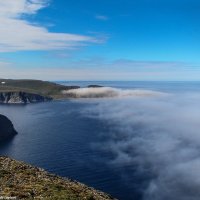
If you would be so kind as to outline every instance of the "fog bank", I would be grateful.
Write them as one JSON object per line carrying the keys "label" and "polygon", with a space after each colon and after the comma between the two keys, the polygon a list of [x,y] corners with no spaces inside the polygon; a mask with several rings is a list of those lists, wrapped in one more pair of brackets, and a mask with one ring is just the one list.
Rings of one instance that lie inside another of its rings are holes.
{"label": "fog bank", "polygon": [[[114,157],[110,162],[110,165],[123,167],[125,172],[127,166],[132,166],[140,176],[147,176],[147,185],[141,186],[144,200],[199,200],[200,196],[200,132],[200,95],[196,93],[180,94],[167,96],[163,98],[158,97],[150,98],[142,95],[138,98],[133,98],[104,101],[97,100],[95,104],[84,111],[85,115],[102,120],[110,126],[110,133],[102,133],[102,137],[106,138],[105,144],[96,144],[96,148],[100,148],[104,151],[113,153]],[[135,177],[130,173],[130,184],[135,182]]]}
{"label": "fog bank", "polygon": [[126,97],[132,97],[151,96],[157,96],[164,95],[164,93],[156,91],[146,90],[132,89],[128,89],[124,90],[110,87],[100,87],[96,88],[85,88],[75,89],[63,91],[63,94],[65,94],[75,98],[114,98],[121,97],[119,98]]}

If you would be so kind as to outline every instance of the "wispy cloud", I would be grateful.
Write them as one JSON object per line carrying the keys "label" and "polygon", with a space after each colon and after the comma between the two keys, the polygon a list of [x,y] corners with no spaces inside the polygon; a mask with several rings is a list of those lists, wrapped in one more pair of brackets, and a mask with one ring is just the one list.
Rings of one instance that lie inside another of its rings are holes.
{"label": "wispy cloud", "polygon": [[73,49],[91,42],[99,42],[97,38],[89,36],[73,34],[63,33],[57,33],[49,32],[47,28],[39,25],[31,24],[26,18],[27,15],[35,15],[39,10],[48,6],[50,1],[46,0],[0,0],[0,22],[1,26],[0,31],[0,52],[7,52],[29,50],[48,50]]}
{"label": "wispy cloud", "polygon": [[109,19],[108,16],[102,15],[95,15],[95,18],[99,20],[106,21]]}
{"label": "wispy cloud", "polygon": [[200,68],[189,63],[173,62],[155,62],[151,61],[147,62],[140,61],[122,60],[108,61],[102,58],[94,58],[92,59],[66,62],[65,64],[56,64],[56,66],[52,66],[56,63],[46,66],[42,65],[42,67],[38,66],[37,69],[35,66],[27,65],[27,63],[20,63],[20,68],[15,65],[11,63],[7,65],[4,63],[2,67],[0,65],[0,77],[11,78],[24,78],[50,80],[148,80],[146,81],[155,80],[200,80]]}

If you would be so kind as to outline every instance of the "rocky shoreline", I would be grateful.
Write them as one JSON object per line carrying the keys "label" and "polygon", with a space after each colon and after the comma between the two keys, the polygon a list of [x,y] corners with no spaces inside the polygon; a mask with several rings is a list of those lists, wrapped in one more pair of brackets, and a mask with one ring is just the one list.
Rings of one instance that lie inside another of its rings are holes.
{"label": "rocky shoreline", "polygon": [[[60,100],[72,98],[77,98],[77,96],[70,93],[70,91],[75,91],[77,89],[84,89],[79,86],[69,85],[67,86],[52,82],[37,80],[24,80],[4,79],[0,79],[0,104],[28,104],[33,103],[46,102],[54,100]],[[95,88],[99,89],[103,87],[104,86],[94,84],[84,87],[90,89],[95,89]],[[69,91],[69,92],[65,93],[67,92],[65,91]]]}
{"label": "rocky shoreline", "polygon": [[30,93],[24,92],[0,92],[0,104],[26,104],[30,103],[45,102],[50,101],[54,98],[44,96],[37,94]]}
{"label": "rocky shoreline", "polygon": [[67,90],[81,88],[78,86],[67,86],[52,82],[47,81],[35,80],[26,80],[20,79],[22,80],[8,79],[0,79],[0,103],[3,104],[23,104],[34,103],[50,101],[54,99],[60,99],[63,97],[62,92],[63,90]]}

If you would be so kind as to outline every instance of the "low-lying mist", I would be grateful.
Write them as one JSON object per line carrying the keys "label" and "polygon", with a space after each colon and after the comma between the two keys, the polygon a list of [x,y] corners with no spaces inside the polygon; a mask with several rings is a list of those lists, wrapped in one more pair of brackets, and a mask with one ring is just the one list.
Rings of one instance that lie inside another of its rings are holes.
{"label": "low-lying mist", "polygon": [[[83,112],[89,116],[97,118],[105,122],[110,125],[110,133],[102,133],[102,137],[106,137],[105,144],[96,145],[96,147],[113,154],[114,158],[110,161],[110,165],[119,166],[125,169],[128,166],[132,166],[141,176],[148,175],[147,183],[143,190],[143,200],[200,200],[200,109],[200,94],[181,94],[165,96],[161,96],[130,98],[111,99],[103,101],[98,101]],[[135,180],[134,177],[130,177],[132,184]]]}
{"label": "low-lying mist", "polygon": [[75,98],[115,98],[120,97],[143,96],[154,96],[163,95],[165,94],[160,92],[148,90],[131,89],[127,89],[125,90],[109,87],[98,87],[96,88],[86,88],[74,89],[63,91],[63,94],[65,94]]}

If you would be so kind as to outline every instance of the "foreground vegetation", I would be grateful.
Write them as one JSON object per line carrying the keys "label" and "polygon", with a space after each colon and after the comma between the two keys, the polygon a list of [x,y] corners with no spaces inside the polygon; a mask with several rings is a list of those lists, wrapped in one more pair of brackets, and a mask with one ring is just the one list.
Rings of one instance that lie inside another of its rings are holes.
{"label": "foreground vegetation", "polygon": [[96,190],[78,182],[67,179],[62,178],[48,173],[42,169],[34,167],[18,161],[11,159],[7,157],[0,157],[0,196],[5,198],[8,197],[15,197],[18,199],[32,199],[55,200],[109,200],[113,199],[108,195],[102,192]]}

